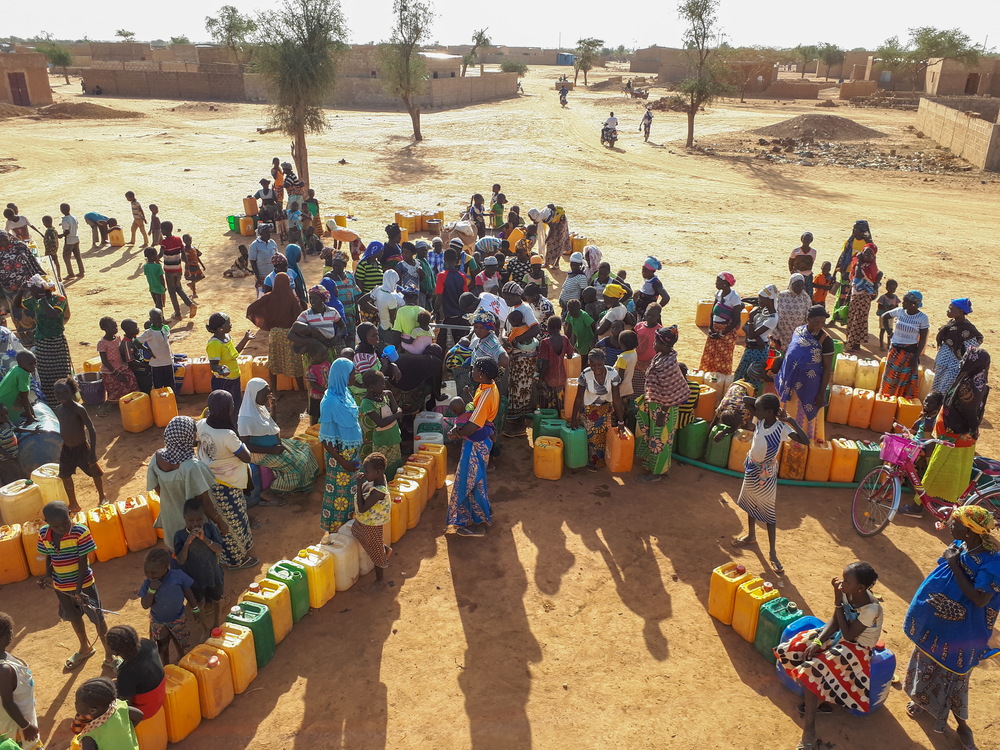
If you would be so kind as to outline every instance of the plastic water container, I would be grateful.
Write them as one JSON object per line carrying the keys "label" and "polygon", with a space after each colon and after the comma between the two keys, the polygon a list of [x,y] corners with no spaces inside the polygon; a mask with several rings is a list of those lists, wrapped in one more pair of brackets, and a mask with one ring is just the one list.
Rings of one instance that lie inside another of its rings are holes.
{"label": "plastic water container", "polygon": [[873,408],[869,425],[870,430],[881,433],[891,432],[898,407],[898,401],[896,396],[884,396],[880,394],[876,394]]}
{"label": "plastic water container", "polygon": [[58,463],[47,463],[40,466],[31,472],[31,479],[39,488],[42,494],[43,503],[58,501],[68,504],[68,499],[63,482],[58,476],[59,468]]}
{"label": "plastic water container", "polygon": [[792,441],[783,443],[779,463],[779,479],[800,480],[804,479],[809,450],[808,446]]}
{"label": "plastic water container", "polygon": [[266,382],[270,382],[270,371],[268,367],[268,356],[259,356],[252,359],[251,369],[252,377],[264,379]]}
{"label": "plastic water container", "polygon": [[140,750],[166,750],[168,743],[166,720],[166,708],[162,706],[152,717],[144,716],[143,720],[134,727],[138,744]]}
{"label": "plastic water container", "polygon": [[760,607],[765,603],[780,596],[780,591],[772,583],[757,579],[742,583],[738,588],[734,606],[733,629],[741,635],[746,641],[753,643],[755,639],[759,616]]}
{"label": "plastic water container", "polygon": [[108,230],[108,237],[110,246],[115,247],[121,247],[125,245],[124,232],[121,226],[116,226]]}
{"label": "plastic water container", "polygon": [[851,408],[848,421],[849,426],[865,429],[868,429],[870,423],[875,401],[875,395],[874,391],[859,389],[855,389],[852,398]]}
{"label": "plastic water container", "polygon": [[[155,490],[150,490],[146,498],[152,519],[154,524],[158,518],[160,511],[160,500],[158,495]],[[154,527],[155,532],[160,539],[164,539],[164,533],[163,529]]]}
{"label": "plastic water container", "polygon": [[561,439],[561,431],[567,424],[567,420],[557,418],[555,419],[542,419],[540,423],[540,428],[536,437],[556,437]]}
{"label": "plastic water container", "polygon": [[350,589],[356,582],[360,576],[359,559],[359,552],[360,546],[356,539],[333,533],[327,533],[320,544],[321,548],[333,557],[335,565],[335,583],[337,591],[344,591]]}
{"label": "plastic water container", "polygon": [[711,576],[709,602],[708,610],[709,614],[724,624],[730,625],[732,621],[736,594],[738,587],[754,577],[746,569],[744,565],[734,562],[728,562],[714,569]]}
{"label": "plastic water container", "polygon": [[879,361],[876,359],[860,359],[857,364],[854,387],[873,391],[877,390],[879,383]]}
{"label": "plastic water container", "polygon": [[421,411],[416,414],[414,418],[414,425],[413,430],[414,434],[419,434],[425,432],[438,432],[444,435],[443,420],[443,414],[433,411]]}
{"label": "plastic water container", "polygon": [[749,322],[750,309],[745,305],[741,311],[741,318],[740,325],[737,329],[737,336],[740,338],[745,338],[746,334],[744,327]]}
{"label": "plastic water container", "polygon": [[240,370],[241,386],[241,390],[245,392],[247,384],[252,377],[252,367],[253,357],[249,355],[239,355],[237,358],[237,363]]}
{"label": "plastic water container", "polygon": [[[779,643],[784,643],[789,641],[796,635],[804,631],[816,629],[822,630],[826,623],[822,620],[813,616],[805,616],[789,624],[782,633]],[[776,671],[779,681],[799,697],[803,697],[804,689],[799,681],[790,677],[781,664],[776,659]]]}
{"label": "plastic water container", "polygon": [[834,385],[831,388],[830,399],[825,418],[827,422],[838,424],[847,425],[850,413],[854,390],[850,386]]}
{"label": "plastic water container", "polygon": [[24,547],[21,538],[21,524],[13,524],[0,526],[0,584],[8,584],[26,580],[29,576],[29,569]]}
{"label": "plastic water container", "polygon": [[833,449],[830,442],[822,441],[811,441],[808,447],[808,455],[805,473],[805,480],[815,482],[825,482],[829,481],[833,458]]}
{"label": "plastic water container", "polygon": [[247,591],[243,593],[240,600],[253,602],[267,606],[270,612],[275,644],[279,643],[291,632],[293,625],[291,599],[288,587],[282,582],[265,578],[249,585]]}
{"label": "plastic water container", "polygon": [[934,370],[924,369],[920,379],[918,395],[921,403],[933,389]]}
{"label": "plastic water container", "polygon": [[838,356],[832,379],[832,384],[853,387],[857,373],[858,359],[855,355],[849,354],[843,354]]}
{"label": "plastic water container", "polygon": [[831,482],[849,483],[853,481],[858,461],[858,449],[854,441],[845,439],[833,439],[831,443],[833,454],[829,480]]}
{"label": "plastic water container", "polygon": [[139,496],[117,501],[115,505],[121,523],[128,549],[134,552],[154,546],[157,542],[158,538],[156,531],[153,527],[153,518],[145,497]]}
{"label": "plastic water container", "polygon": [[445,482],[438,480],[438,463],[435,457],[424,452],[417,452],[407,457],[406,462],[409,465],[416,466],[422,468],[427,472],[429,484],[429,492],[428,499],[432,498],[441,485],[442,487]]}
{"label": "plastic water container", "polygon": [[858,716],[866,716],[876,711],[884,705],[888,697],[896,668],[897,661],[895,655],[882,641],[878,641],[871,653],[869,693],[869,710],[865,712],[854,709],[848,709],[849,713]]}
{"label": "plastic water container", "polygon": [[[634,434],[626,428],[609,427],[607,434],[607,446],[606,461],[608,469],[613,473],[626,473],[631,471],[633,465],[635,446]],[[584,453],[586,453],[586,444],[584,444]]]}
{"label": "plastic water container", "polygon": [[83,361],[83,373],[100,373],[102,366],[102,360],[100,356]]}
{"label": "plastic water container", "polygon": [[128,548],[121,520],[114,505],[108,504],[87,511],[87,522],[92,536],[97,547],[98,560],[104,562],[127,554]]}
{"label": "plastic water container", "polygon": [[686,379],[690,382],[699,383],[699,384],[704,382],[705,371],[701,370],[689,370]]}
{"label": "plastic water container", "polygon": [[255,199],[251,197],[245,197],[243,201],[244,214],[250,217],[258,215],[259,208]]}
{"label": "plastic water container", "polygon": [[716,408],[716,388],[702,383],[699,387],[700,392],[698,402],[693,412],[695,417],[710,423],[714,420]]}
{"label": "plastic water container", "polygon": [[407,513],[406,520],[407,528],[411,529],[415,527],[419,521],[423,505],[423,491],[418,483],[411,478],[404,476],[397,476],[393,481],[389,483],[390,490],[394,490],[407,497]]}
{"label": "plastic water container", "polygon": [[150,393],[150,398],[154,424],[159,428],[165,428],[170,421],[172,419],[178,415],[176,400],[173,389],[168,387],[166,388],[152,389]]}
{"label": "plastic water container", "polygon": [[325,552],[316,544],[300,550],[295,560],[306,569],[309,592],[310,606],[317,609],[322,607],[332,599],[336,592],[334,562],[332,556]]}
{"label": "plastic water container", "polygon": [[918,398],[911,399],[904,397],[898,397],[897,402],[897,411],[895,421],[909,429],[920,417],[922,413],[922,403]]}
{"label": "plastic water container", "polygon": [[195,675],[198,687],[200,708],[203,719],[212,719],[218,716],[234,699],[234,686],[229,656],[222,650],[206,644],[201,644],[193,647],[191,651],[181,658],[178,665]]}
{"label": "plastic water container", "polygon": [[404,477],[417,483],[419,488],[419,497],[420,501],[419,508],[421,514],[435,489],[432,487],[429,474],[425,468],[406,463],[397,471],[397,478]]}
{"label": "plastic water container", "polygon": [[439,445],[444,446],[444,435],[436,432],[430,432],[426,433],[421,433],[414,436],[414,450],[418,451],[425,445]]}
{"label": "plastic water container", "polygon": [[714,410],[723,397],[727,388],[726,384],[729,376],[723,373],[710,371],[706,371],[704,375],[702,383],[705,385],[715,389],[713,409]]}
{"label": "plastic water container", "polygon": [[415,448],[415,452],[426,453],[434,457],[437,469],[436,474],[437,488],[440,489],[444,487],[447,479],[447,448],[442,444],[423,444]]}
{"label": "plastic water container", "polygon": [[44,525],[44,521],[28,521],[21,525],[21,541],[28,567],[31,576],[46,576],[46,557],[37,553],[37,543],[40,529]]}
{"label": "plastic water container", "polygon": [[714,304],[714,299],[703,299],[697,301],[695,320],[696,326],[703,327],[707,327],[711,325],[711,315]]}
{"label": "plastic water container", "polygon": [[566,421],[571,421],[578,388],[578,378],[568,378],[565,386],[564,403],[562,412],[562,416]]}
{"label": "plastic water container", "polygon": [[29,480],[16,480],[0,488],[0,506],[3,522],[8,525],[22,524],[28,521],[42,519],[42,512],[45,502],[41,489]]}
{"label": "plastic water container", "polygon": [[561,478],[563,466],[563,445],[561,439],[553,437],[542,437],[534,441],[533,458],[533,466],[535,476],[542,479],[557,480]]}
{"label": "plastic water container", "polygon": [[306,444],[313,454],[318,466],[324,467],[326,463],[324,457],[325,449],[317,436],[304,433],[300,433],[292,438]]}
{"label": "plastic water container", "polygon": [[243,236],[254,236],[254,224],[252,216],[241,216],[239,219],[240,234]]}
{"label": "plastic water container", "polygon": [[859,453],[854,482],[860,482],[863,477],[873,469],[882,464],[882,460],[880,456],[880,442],[866,441],[856,441]]}
{"label": "plastic water container", "polygon": [[211,380],[213,375],[208,357],[199,357],[192,360],[188,368],[188,372],[193,372],[194,380],[194,393],[201,394],[211,393]]}
{"label": "plastic water container", "polygon": [[179,743],[198,727],[202,718],[197,679],[193,673],[176,665],[169,664],[164,666],[166,682],[164,707],[168,740],[172,743]]}
{"label": "plastic water container", "polygon": [[[367,552],[359,545],[359,575],[363,577],[374,570],[374,564]],[[337,533],[352,539],[354,539],[352,528],[356,520],[352,519],[341,526]]]}
{"label": "plastic water container", "polygon": [[722,425],[717,425],[713,427],[706,445],[704,460],[708,464],[722,468],[728,467],[729,453],[730,453],[732,436],[728,433],[718,443],[714,436],[728,429]]}
{"label": "plastic water container", "polygon": [[771,663],[776,663],[776,658],[772,650],[781,643],[781,638],[785,628],[803,617],[803,613],[795,602],[790,602],[786,597],[779,597],[764,604],[760,610],[757,629],[754,641],[754,649]]}
{"label": "plastic water container", "polygon": [[252,631],[258,671],[269,663],[275,653],[275,643],[272,619],[269,609],[266,605],[250,601],[243,601],[232,607],[226,618],[226,622],[244,626]]}
{"label": "plastic water container", "polygon": [[744,429],[740,429],[731,437],[730,449],[728,461],[728,469],[731,471],[740,472],[744,472],[744,462],[752,444],[753,432]]}
{"label": "plastic water container", "polygon": [[305,568],[297,562],[282,560],[269,567],[266,578],[284,583],[288,588],[290,594],[293,622],[298,622],[309,610],[309,593]]}
{"label": "plastic water container", "polygon": [[212,630],[211,637],[207,639],[206,645],[224,652],[229,660],[232,682],[232,688],[235,694],[242,694],[256,677],[258,672],[252,631],[244,626],[224,621],[220,627]]}
{"label": "plastic water container", "polygon": [[[582,427],[573,429],[567,424],[563,424],[558,434],[563,446],[563,462],[568,469],[577,469],[585,467],[588,462],[587,437],[586,429]],[[608,439],[610,442],[610,433],[613,428],[608,428],[609,435]]]}
{"label": "plastic water container", "polygon": [[[85,526],[89,529],[89,523],[87,519],[87,514],[84,510],[78,513],[73,515],[72,518],[73,523]],[[88,554],[88,563],[92,566],[98,561],[96,550]]]}
{"label": "plastic water container", "polygon": [[542,436],[540,434],[541,421],[545,420],[555,420],[559,419],[559,412],[554,409],[537,409],[533,412],[532,419],[532,432],[533,438]]}
{"label": "plastic water container", "polygon": [[699,460],[705,453],[708,436],[708,423],[701,419],[696,419],[686,427],[678,431],[676,439],[677,452],[684,457]]}
{"label": "plastic water container", "polygon": [[[391,545],[396,543],[405,533],[407,529],[408,505],[408,500],[404,494],[398,491],[398,489],[390,487],[390,496],[391,500],[390,515]],[[359,573],[360,571],[360,559],[359,561]],[[337,536],[343,536],[338,533]]]}
{"label": "plastic water container", "polygon": [[138,391],[127,394],[119,399],[119,407],[124,430],[135,433],[141,432],[153,426],[154,422],[150,398],[144,393]]}
{"label": "plastic water container", "polygon": [[573,378],[578,379],[582,371],[582,356],[578,353],[574,353],[573,356],[564,359],[564,366],[567,378]]}

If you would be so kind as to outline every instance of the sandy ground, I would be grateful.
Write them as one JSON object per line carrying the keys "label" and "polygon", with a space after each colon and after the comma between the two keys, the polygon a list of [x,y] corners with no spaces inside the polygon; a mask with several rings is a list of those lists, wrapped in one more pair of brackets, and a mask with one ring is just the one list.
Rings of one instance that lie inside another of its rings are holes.
{"label": "sandy ground", "polygon": [[[184,748],[313,748],[794,747],[800,731],[795,701],[749,644],[706,614],[710,570],[734,558],[760,573],[767,561],[757,550],[733,551],[728,541],[745,523],[734,504],[740,481],[680,465],[660,487],[641,488],[627,476],[575,474],[551,484],[532,477],[527,441],[510,441],[490,482],[495,524],[481,542],[444,536],[445,496],[440,491],[421,520],[395,547],[385,593],[369,596],[352,589],[300,622],[249,691],[183,743]],[[666,261],[662,277],[673,298],[664,319],[681,325],[681,357],[696,364],[705,336],[692,322],[696,300],[710,295],[716,272],[731,269],[743,294],[787,279],[785,258],[803,230],[813,231],[821,260],[834,260],[857,217],[871,221],[882,267],[903,289],[920,288],[935,331],[951,297],[971,296],[989,346],[1000,319],[988,303],[990,240],[998,232],[996,175],[925,176],[827,167],[771,166],[746,158],[684,152],[685,114],[657,113],[648,145],[637,134],[640,104],[577,90],[564,111],[553,88],[556,69],[538,69],[525,78],[525,96],[498,103],[423,115],[424,143],[412,146],[405,112],[330,111],[330,130],[310,140],[313,181],[325,214],[350,209],[365,240],[376,239],[397,209],[442,207],[452,219],[474,192],[487,193],[494,181],[523,209],[553,201],[566,207],[572,231],[586,233],[612,263],[633,275],[650,252]],[[0,176],[3,191],[35,224],[68,200],[78,218],[91,209],[127,218],[129,188],[195,238],[209,267],[197,319],[176,324],[174,351],[203,352],[207,314],[224,309],[239,324],[252,295],[249,281],[222,280],[240,239],[227,233],[226,218],[289,145],[281,135],[257,135],[266,118],[262,106],[117,99],[101,103],[146,112],[145,119],[110,121],[0,121],[0,156],[21,167]],[[850,491],[780,489],[779,550],[786,566],[781,592],[821,618],[831,616],[830,581],[851,560],[866,559],[877,567],[886,610],[884,640],[898,655],[901,678],[911,649],[899,628],[909,599],[948,541],[928,523],[901,519],[877,539],[863,540],[850,528]],[[74,690],[100,671],[99,658],[70,675],[60,665],[76,646],[71,629],[57,620],[55,599],[28,582],[2,587],[1,606],[17,619],[13,650],[33,666],[42,734],[53,748],[67,747]],[[67,333],[77,365],[95,353],[100,315],[141,318],[150,305],[136,248],[86,250],[87,275],[69,286],[73,315]],[[943,737],[904,716],[905,697],[896,686],[885,709],[863,720],[840,713],[819,719],[819,734],[830,747],[959,748],[953,727]],[[842,114],[904,142],[913,112],[814,108],[814,102],[759,102],[715,106],[697,118],[699,144],[809,112]],[[96,421],[109,496],[115,500],[144,490],[145,464],[161,442],[160,430],[123,434],[115,410]],[[255,554],[269,564],[318,539],[319,492],[283,509],[258,509]],[[97,565],[96,575],[111,622],[146,627],[135,593],[142,581],[141,553]],[[991,662],[972,676],[971,721],[981,749],[1000,748],[1000,670]],[[612,106],[622,120],[622,139],[614,151],[599,146],[599,126]],[[296,393],[281,400],[279,420],[290,435],[298,426],[305,399]],[[234,599],[260,571],[228,573],[226,593]],[[77,82],[55,86],[59,101],[78,98]],[[996,433],[985,429],[979,450],[996,455]],[[97,503],[92,486],[76,482],[85,508]],[[181,412],[200,412],[204,397],[184,397]],[[320,275],[318,262],[304,267],[310,282]],[[986,427],[997,421],[997,400],[989,407]],[[859,431],[834,426],[833,435],[861,436]]]}

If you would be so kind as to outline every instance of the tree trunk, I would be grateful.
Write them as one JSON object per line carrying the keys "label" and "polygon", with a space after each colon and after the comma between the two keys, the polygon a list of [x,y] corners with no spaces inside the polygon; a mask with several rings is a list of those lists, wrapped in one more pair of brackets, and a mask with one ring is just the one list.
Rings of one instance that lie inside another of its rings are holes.
{"label": "tree trunk", "polygon": [[464,63],[463,63],[460,76],[462,78],[466,77],[466,73],[468,65]]}
{"label": "tree trunk", "polygon": [[294,147],[294,159],[298,177],[304,184],[304,190],[308,190],[310,183],[309,175],[308,152],[305,137],[304,126],[300,125],[296,130],[293,143]]}
{"label": "tree trunk", "polygon": [[576,86],[578,82],[579,71],[578,67],[576,70],[575,68],[574,79],[574,86]]}
{"label": "tree trunk", "polygon": [[805,73],[806,61],[803,61],[803,65],[802,69],[801,78],[804,79]]}
{"label": "tree trunk", "polygon": [[484,65],[485,64],[481,63],[479,65],[480,73],[481,78],[484,74]]}
{"label": "tree trunk", "polygon": [[63,65],[62,69],[64,74],[66,86],[70,84],[67,67]]}
{"label": "tree trunk", "polygon": [[588,85],[588,70],[584,69],[585,85],[586,88]]}
{"label": "tree trunk", "polygon": [[403,101],[410,116],[413,129],[414,141],[418,142],[422,141],[422,136],[420,128],[420,106],[412,104],[408,98],[404,98]]}
{"label": "tree trunk", "polygon": [[695,118],[697,110],[697,106],[692,98],[689,106],[689,110],[687,114],[688,124],[688,128],[686,144],[687,149],[693,147]]}

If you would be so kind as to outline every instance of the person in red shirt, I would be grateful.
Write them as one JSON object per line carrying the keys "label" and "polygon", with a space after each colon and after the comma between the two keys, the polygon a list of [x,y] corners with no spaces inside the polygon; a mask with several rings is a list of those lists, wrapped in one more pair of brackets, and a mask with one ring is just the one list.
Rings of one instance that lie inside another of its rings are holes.
{"label": "person in red shirt", "polygon": [[163,237],[160,247],[159,257],[162,261],[167,290],[174,310],[173,318],[181,318],[177,296],[181,298],[190,309],[189,315],[193,319],[197,312],[197,304],[191,300],[183,289],[181,283],[183,271],[183,264],[185,252],[184,244],[181,238],[174,235],[172,221],[162,221],[161,226]]}

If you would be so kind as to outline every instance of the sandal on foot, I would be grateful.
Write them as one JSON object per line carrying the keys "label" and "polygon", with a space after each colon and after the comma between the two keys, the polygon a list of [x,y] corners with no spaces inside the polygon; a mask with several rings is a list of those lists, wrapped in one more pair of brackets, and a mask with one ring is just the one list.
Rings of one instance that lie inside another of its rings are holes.
{"label": "sandal on foot", "polygon": [[105,659],[103,663],[103,666],[108,668],[117,673],[122,664],[124,660],[118,656],[114,656],[111,660]]}
{"label": "sandal on foot", "polygon": [[911,701],[906,704],[905,710],[907,714],[911,719],[915,719],[919,717],[923,710],[916,702]]}
{"label": "sandal on foot", "polygon": [[455,531],[455,535],[466,537],[482,537],[486,534],[482,529],[472,529],[465,527],[457,527]]}
{"label": "sandal on foot", "polygon": [[287,500],[281,499],[277,499],[270,501],[268,501],[261,499],[258,504],[259,506],[264,507],[283,507],[287,505]]}
{"label": "sandal on foot", "polygon": [[748,539],[740,537],[736,537],[731,540],[731,545],[736,548],[740,548],[757,544],[756,543],[756,539]]}
{"label": "sandal on foot", "polygon": [[647,474],[643,474],[635,477],[635,481],[642,483],[658,483],[662,481],[662,475]]}
{"label": "sandal on foot", "polygon": [[780,575],[784,573],[784,569],[781,563],[777,558],[770,558],[769,563],[771,568],[774,573]]}
{"label": "sandal on foot", "polygon": [[813,750],[818,747],[817,743],[813,742],[808,743],[800,741],[796,746],[796,750]]}
{"label": "sandal on foot", "polygon": [[[831,714],[833,711],[833,707],[828,703],[823,702],[817,707],[817,713],[824,714]],[[800,703],[797,707],[798,712],[801,717],[804,717],[805,713],[805,703]]]}
{"label": "sandal on foot", "polygon": [[246,558],[246,559],[237,565],[228,567],[232,570],[241,570],[250,568],[254,567],[259,564],[259,559],[251,556]]}
{"label": "sandal on foot", "polygon": [[89,652],[86,653],[76,652],[64,662],[64,667],[70,670],[75,669],[97,652],[92,647]]}
{"label": "sandal on foot", "polygon": [[923,511],[922,506],[913,504],[905,504],[900,507],[898,512],[902,515],[919,519],[923,517]]}

